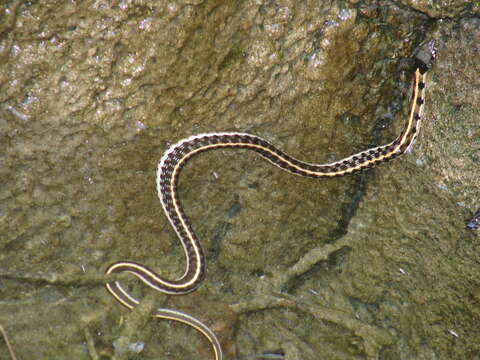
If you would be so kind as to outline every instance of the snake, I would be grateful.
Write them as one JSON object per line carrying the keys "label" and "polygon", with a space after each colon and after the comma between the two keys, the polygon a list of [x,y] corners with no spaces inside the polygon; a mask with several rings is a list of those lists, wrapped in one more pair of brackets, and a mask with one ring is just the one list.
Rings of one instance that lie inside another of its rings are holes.
{"label": "snake", "polygon": [[[156,176],[156,186],[158,197],[164,212],[182,245],[186,258],[186,268],[182,276],[177,279],[167,279],[145,265],[131,261],[118,261],[110,265],[106,271],[107,275],[126,272],[135,276],[145,284],[154,289],[163,293],[177,295],[184,294],[194,291],[202,281],[205,275],[205,256],[199,241],[179,199],[177,186],[181,171],[187,162],[200,153],[217,149],[242,149],[252,151],[270,163],[290,173],[301,176],[315,178],[331,178],[353,174],[396,158],[405,153],[410,151],[418,135],[424,110],[427,74],[436,56],[435,40],[430,40],[420,45],[414,55],[413,89],[410,109],[401,133],[392,141],[384,145],[373,147],[331,163],[318,164],[302,161],[286,153],[263,138],[252,134],[239,132],[216,132],[197,134],[181,140],[169,147],[159,161]],[[206,325],[195,317],[180,311],[158,307],[152,315],[158,318],[172,320],[186,324],[196,329],[206,337],[212,346],[215,360],[222,360],[222,349],[216,334]],[[131,310],[138,305],[139,301],[127,292],[117,279],[106,283],[107,290],[119,303]]]}

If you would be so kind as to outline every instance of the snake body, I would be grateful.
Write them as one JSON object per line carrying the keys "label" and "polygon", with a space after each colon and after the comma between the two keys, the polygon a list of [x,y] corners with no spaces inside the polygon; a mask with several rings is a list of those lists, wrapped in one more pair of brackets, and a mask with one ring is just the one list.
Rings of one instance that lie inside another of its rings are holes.
{"label": "snake body", "polygon": [[[253,151],[272,164],[295,175],[317,178],[330,178],[352,174],[393,159],[410,150],[417,137],[423,115],[426,80],[426,73],[430,68],[436,53],[434,42],[430,40],[415,55],[414,81],[411,108],[401,134],[392,142],[365,150],[332,163],[317,164],[301,161],[287,154],[264,139],[252,134],[236,132],[204,133],[188,137],[171,146],[163,155],[158,165],[156,181],[159,200],[167,217],[183,246],[187,261],[186,270],[180,278],[175,280],[167,279],[142,264],[130,261],[121,261],[111,264],[106,271],[107,274],[126,272],[133,274],[144,283],[154,289],[169,294],[185,294],[196,289],[204,277],[205,271],[205,259],[201,245],[183,209],[178,196],[177,185],[181,170],[188,161],[199,153],[216,149],[243,149]],[[194,317],[179,311],[161,308],[156,310],[154,316],[181,322],[193,327],[202,333],[212,344],[216,360],[222,360],[222,350],[216,335],[204,324]],[[131,310],[140,302],[133,297],[116,280],[106,284],[109,292],[123,305]]]}

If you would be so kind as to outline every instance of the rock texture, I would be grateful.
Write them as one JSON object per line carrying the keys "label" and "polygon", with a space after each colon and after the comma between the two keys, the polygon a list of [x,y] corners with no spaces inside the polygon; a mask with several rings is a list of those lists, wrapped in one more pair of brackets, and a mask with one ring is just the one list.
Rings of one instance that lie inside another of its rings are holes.
{"label": "rock texture", "polygon": [[[151,307],[161,305],[186,311],[209,323],[222,341],[226,359],[281,358],[287,360],[356,359],[480,359],[480,261],[478,232],[465,230],[465,221],[480,203],[480,91],[479,72],[480,14],[477,2],[453,1],[257,1],[182,0],[178,1],[11,1],[0,2],[0,320],[19,359],[212,359],[208,341],[189,327],[149,318]],[[199,156],[184,169],[180,181],[180,196],[207,254],[207,276],[200,289],[184,297],[164,297],[132,282],[132,290],[147,301],[135,312],[124,311],[105,290],[103,273],[109,264],[122,259],[142,262],[173,278],[184,273],[184,253],[159,206],[154,181],[157,162],[170,143],[196,133],[227,130],[253,133],[264,137],[298,158],[314,162],[329,162],[394,138],[401,128],[408,107],[412,52],[422,40],[437,38],[439,56],[429,75],[425,121],[413,153],[379,168],[353,177],[321,181],[291,176],[246,152],[218,151]]]}

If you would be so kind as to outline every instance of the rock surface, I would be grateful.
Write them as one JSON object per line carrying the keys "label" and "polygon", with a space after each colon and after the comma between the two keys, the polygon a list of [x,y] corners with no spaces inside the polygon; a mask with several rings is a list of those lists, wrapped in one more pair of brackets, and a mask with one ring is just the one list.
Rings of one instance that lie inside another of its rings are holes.
{"label": "rock surface", "polygon": [[[204,320],[219,334],[227,359],[262,358],[305,359],[480,359],[480,260],[478,233],[465,230],[465,221],[480,202],[480,99],[479,64],[480,22],[478,5],[459,0],[432,1],[215,1],[209,0],[159,1],[51,1],[43,2],[9,1],[0,4],[0,323],[5,328],[19,359],[210,359],[212,355],[208,342],[188,326],[150,319],[148,306],[133,312],[124,311],[104,289],[102,273],[114,261],[135,259],[172,278],[182,274],[186,265],[183,252],[158,203],[154,181],[157,162],[170,143],[199,132],[240,131],[261,135],[298,158],[313,162],[330,162],[394,138],[401,128],[408,107],[411,66],[409,57],[421,40],[438,39],[438,58],[429,75],[425,121],[413,153],[361,175],[322,181],[294,177],[243,151],[216,151],[199,156],[184,169],[180,181],[181,199],[207,254],[207,275],[200,289],[186,296],[165,298],[133,282],[136,294],[150,299],[149,303],[183,310]],[[291,278],[281,290],[299,306],[271,306],[254,311],[253,301],[269,295],[270,283],[313,249],[325,249],[325,258],[303,274]]]}

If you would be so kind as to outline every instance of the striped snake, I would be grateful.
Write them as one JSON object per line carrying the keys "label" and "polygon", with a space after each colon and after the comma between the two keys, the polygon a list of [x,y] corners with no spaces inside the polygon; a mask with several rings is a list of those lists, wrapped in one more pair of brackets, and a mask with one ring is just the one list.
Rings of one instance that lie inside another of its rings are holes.
{"label": "striped snake", "polygon": [[[410,150],[418,134],[424,107],[426,75],[436,55],[434,41],[429,41],[422,45],[414,56],[415,63],[414,80],[411,109],[401,134],[393,141],[385,145],[374,147],[332,163],[316,164],[301,161],[283,152],[263,138],[251,134],[234,132],[208,133],[191,136],[176,143],[167,150],[159,162],[156,179],[157,191],[163,210],[181,242],[187,259],[186,271],[178,280],[166,279],[144,265],[129,261],[122,261],[111,264],[106,271],[107,274],[126,272],[133,274],[144,283],[154,289],[167,294],[184,294],[195,290],[203,279],[205,271],[205,260],[202,248],[186,215],[178,198],[177,185],[180,172],[189,159],[202,152],[209,150],[230,148],[252,150],[274,165],[293,174],[315,178],[330,178],[352,174],[395,158]],[[155,317],[182,322],[200,331],[212,344],[216,360],[222,360],[222,350],[216,335],[203,323],[190,315],[175,310],[160,308],[154,313]],[[140,303],[124,289],[117,280],[106,283],[107,289],[114,298],[130,310]]]}

